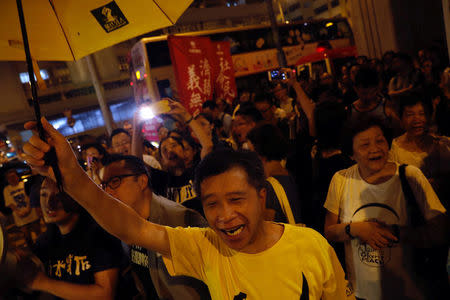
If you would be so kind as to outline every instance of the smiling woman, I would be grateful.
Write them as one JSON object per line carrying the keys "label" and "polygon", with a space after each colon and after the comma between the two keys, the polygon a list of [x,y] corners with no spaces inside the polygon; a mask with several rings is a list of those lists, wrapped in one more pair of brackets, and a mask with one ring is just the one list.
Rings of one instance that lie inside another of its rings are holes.
{"label": "smiling woman", "polygon": [[448,184],[450,180],[450,138],[443,136],[439,136],[431,133],[429,127],[431,114],[431,110],[425,97],[418,94],[411,94],[401,97],[400,114],[403,127],[407,133],[393,140],[390,156],[391,160],[403,164],[408,164],[418,167],[424,174],[430,182],[446,208],[448,208],[448,199],[450,199],[450,188]]}
{"label": "smiling woman", "polygon": [[417,276],[412,276],[413,261],[410,256],[404,254],[409,252],[413,246],[425,247],[430,245],[426,235],[432,235],[437,223],[446,228],[444,214],[445,210],[429,183],[420,170],[412,166],[405,168],[407,181],[414,190],[414,197],[427,224],[422,227],[411,227],[410,223],[412,216],[407,206],[399,173],[399,164],[388,161],[390,140],[389,133],[379,119],[359,119],[346,130],[343,150],[357,162],[354,166],[336,173],[331,182],[324,207],[328,210],[325,222],[325,237],[331,241],[344,243],[347,272],[351,283],[355,290],[356,297],[366,299],[397,299],[401,298],[422,299],[424,292],[424,279]]}

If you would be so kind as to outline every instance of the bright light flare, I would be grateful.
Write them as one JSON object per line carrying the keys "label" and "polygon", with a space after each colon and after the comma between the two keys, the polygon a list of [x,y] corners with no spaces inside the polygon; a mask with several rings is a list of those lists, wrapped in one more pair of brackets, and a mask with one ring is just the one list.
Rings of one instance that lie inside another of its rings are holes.
{"label": "bright light flare", "polygon": [[325,27],[330,27],[334,25],[334,23],[333,22],[329,22],[327,23],[326,23]]}
{"label": "bright light flare", "polygon": [[139,112],[141,119],[146,120],[151,119],[155,117],[155,115],[151,108],[148,106],[144,106],[140,108],[140,112]]}

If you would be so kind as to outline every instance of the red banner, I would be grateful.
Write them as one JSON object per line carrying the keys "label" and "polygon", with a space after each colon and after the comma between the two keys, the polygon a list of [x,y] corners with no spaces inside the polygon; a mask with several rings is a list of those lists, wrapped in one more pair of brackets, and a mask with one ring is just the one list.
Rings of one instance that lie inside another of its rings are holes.
{"label": "red banner", "polygon": [[178,94],[182,103],[191,114],[195,115],[201,112],[202,103],[207,100],[211,100],[213,95],[214,73],[213,69],[212,44],[209,38],[205,37],[190,37],[168,36],[168,44],[178,89]]}
{"label": "red banner", "polygon": [[233,63],[230,50],[230,42],[224,41],[220,42],[213,42],[214,56],[216,57],[215,64],[215,72],[217,76],[215,80],[215,94],[217,98],[220,98],[231,104],[237,95],[236,83],[234,73]]}

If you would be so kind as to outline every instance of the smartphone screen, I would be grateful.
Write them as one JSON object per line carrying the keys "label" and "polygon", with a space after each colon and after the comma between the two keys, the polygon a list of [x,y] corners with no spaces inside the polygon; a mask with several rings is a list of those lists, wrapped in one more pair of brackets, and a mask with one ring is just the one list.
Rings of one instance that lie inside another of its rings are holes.
{"label": "smartphone screen", "polygon": [[268,73],[269,81],[280,80],[285,80],[289,78],[287,73],[283,72],[280,70],[271,70],[273,71],[268,71]]}
{"label": "smartphone screen", "polygon": [[93,161],[93,157],[91,156],[87,156],[87,167],[90,168],[91,168]]}

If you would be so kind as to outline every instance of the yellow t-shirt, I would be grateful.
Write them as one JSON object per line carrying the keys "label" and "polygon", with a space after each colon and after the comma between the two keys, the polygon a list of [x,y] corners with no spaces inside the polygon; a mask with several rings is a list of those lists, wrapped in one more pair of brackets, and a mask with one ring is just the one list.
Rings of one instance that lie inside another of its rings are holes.
{"label": "yellow t-shirt", "polygon": [[[255,254],[247,254],[230,249],[211,228],[172,228],[166,227],[170,243],[172,259],[164,258],[167,269],[172,276],[179,275],[189,276],[202,280],[208,285],[212,298],[217,300],[262,299],[281,299],[285,300],[314,299],[348,299],[347,282],[342,268],[333,249],[321,235],[312,229],[283,224],[285,229],[281,238],[274,246],[262,252]],[[349,296],[353,300],[353,294]]]}

